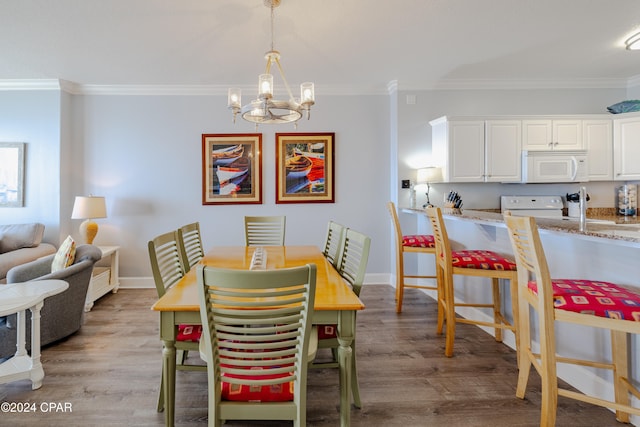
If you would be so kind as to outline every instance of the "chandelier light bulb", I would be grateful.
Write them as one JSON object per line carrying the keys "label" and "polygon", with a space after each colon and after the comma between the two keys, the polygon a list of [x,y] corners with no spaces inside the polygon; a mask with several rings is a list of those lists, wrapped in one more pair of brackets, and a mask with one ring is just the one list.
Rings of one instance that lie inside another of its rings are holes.
{"label": "chandelier light bulb", "polygon": [[314,90],[314,84],[310,82],[306,82],[301,84],[301,103],[304,104],[312,103],[315,101]]}
{"label": "chandelier light bulb", "polygon": [[228,107],[232,109],[240,109],[241,107],[241,89],[237,88],[230,88],[228,91]]}
{"label": "chandelier light bulb", "polygon": [[259,77],[259,90],[258,97],[261,99],[268,99],[272,97],[273,93],[273,75],[269,74],[261,74]]}

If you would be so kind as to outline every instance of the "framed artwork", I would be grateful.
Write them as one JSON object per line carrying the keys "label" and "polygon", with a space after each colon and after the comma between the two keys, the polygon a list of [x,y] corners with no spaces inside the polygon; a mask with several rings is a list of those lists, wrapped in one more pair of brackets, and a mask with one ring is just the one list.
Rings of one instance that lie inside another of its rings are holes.
{"label": "framed artwork", "polygon": [[277,185],[276,198],[276,203],[334,203],[334,133],[310,133],[306,134],[294,133],[276,133],[276,181]]}
{"label": "framed artwork", "polygon": [[262,165],[261,152],[262,134],[202,134],[202,205],[229,204],[262,204]]}
{"label": "framed artwork", "polygon": [[25,143],[0,143],[0,207],[24,207],[24,179],[25,157]]}

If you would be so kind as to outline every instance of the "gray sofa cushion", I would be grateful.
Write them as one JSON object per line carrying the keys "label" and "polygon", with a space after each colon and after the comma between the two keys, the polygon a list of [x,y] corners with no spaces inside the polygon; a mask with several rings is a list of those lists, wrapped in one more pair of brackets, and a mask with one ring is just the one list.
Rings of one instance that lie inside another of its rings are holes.
{"label": "gray sofa cushion", "polygon": [[0,225],[0,253],[4,253],[23,248],[29,248],[38,246],[41,243],[45,226],[40,223],[31,223],[29,224],[22,224]]}

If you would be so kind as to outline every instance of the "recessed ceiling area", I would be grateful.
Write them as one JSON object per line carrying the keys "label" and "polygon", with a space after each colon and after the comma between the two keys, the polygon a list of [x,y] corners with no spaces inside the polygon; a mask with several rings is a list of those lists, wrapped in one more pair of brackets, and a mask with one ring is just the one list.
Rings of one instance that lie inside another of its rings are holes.
{"label": "recessed ceiling area", "polygon": [[[367,0],[283,0],[275,12],[275,48],[281,52],[283,66],[292,85],[311,80],[320,87],[364,91],[382,91],[394,80],[400,89],[424,89],[496,82],[503,84],[624,87],[631,80],[640,78],[640,51],[625,51],[624,40],[640,29],[640,3],[636,0],[409,0],[378,2]],[[82,85],[170,85],[255,86],[264,68],[264,53],[270,49],[270,12],[261,0],[60,0],[0,1],[0,79],[62,79]]]}

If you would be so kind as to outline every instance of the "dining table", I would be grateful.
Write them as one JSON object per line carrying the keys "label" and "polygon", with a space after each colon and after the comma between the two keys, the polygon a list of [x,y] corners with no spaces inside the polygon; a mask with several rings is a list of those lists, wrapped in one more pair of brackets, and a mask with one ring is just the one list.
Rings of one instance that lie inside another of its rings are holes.
{"label": "dining table", "polygon": [[[317,246],[307,245],[305,246],[217,246],[208,251],[198,263],[218,268],[241,269],[261,268],[266,269],[288,268],[310,264],[315,264],[317,268],[315,301],[312,322],[316,325],[337,324],[339,379],[340,405],[340,425],[344,427],[350,425],[351,393],[351,371],[353,352],[351,345],[354,339],[356,312],[366,307]],[[151,308],[160,313],[160,338],[163,344],[162,356],[164,381],[163,385],[165,420],[166,426],[174,426],[175,408],[176,355],[175,344],[178,324],[201,324],[196,271],[195,265],[181,280],[168,290]],[[254,252],[259,251],[261,259],[266,262],[256,266]]]}

